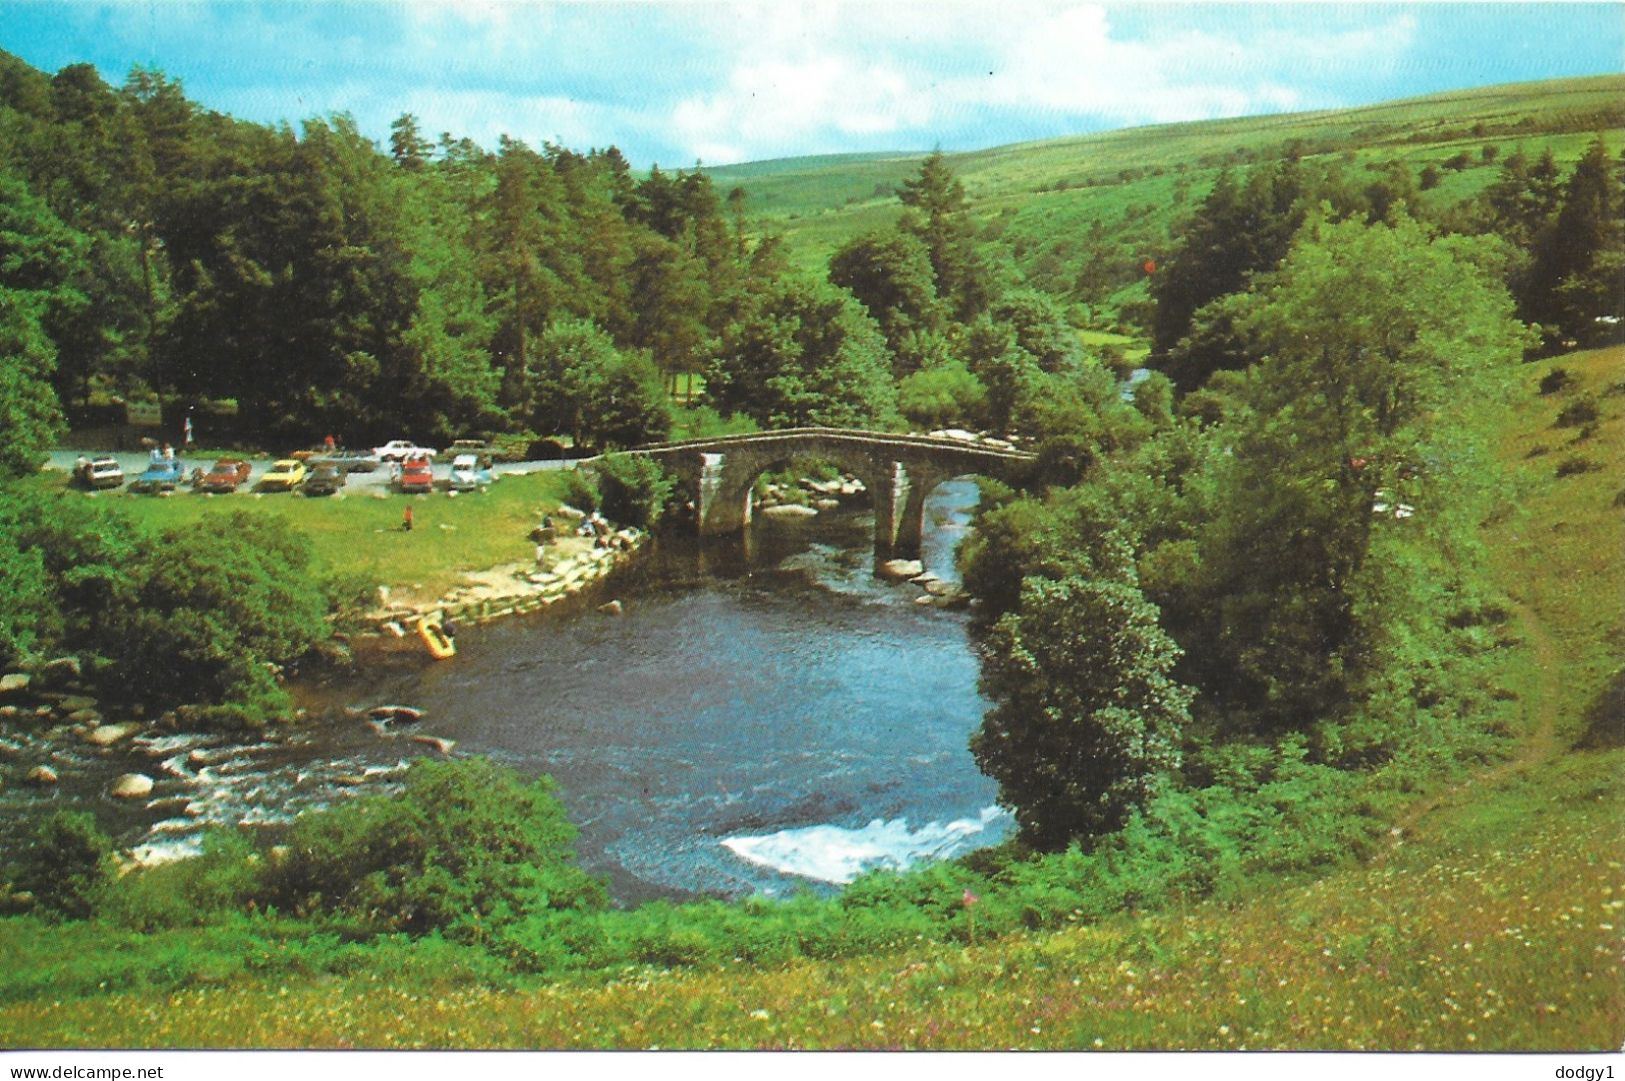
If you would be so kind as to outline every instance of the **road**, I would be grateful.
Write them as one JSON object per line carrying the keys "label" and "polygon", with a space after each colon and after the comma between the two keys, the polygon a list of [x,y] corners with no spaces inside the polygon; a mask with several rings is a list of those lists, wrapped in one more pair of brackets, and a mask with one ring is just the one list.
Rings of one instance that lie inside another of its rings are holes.
{"label": "road", "polygon": [[[125,473],[126,485],[146,468],[149,455],[144,451],[110,453],[103,451],[72,449],[58,449],[50,452],[46,467],[67,473],[72,471],[76,458],[112,457],[119,461]],[[578,461],[574,459],[496,463],[494,472],[504,475],[522,474],[546,470],[574,468]],[[347,490],[362,490],[388,488],[390,481],[390,468],[385,464],[372,473],[351,473],[347,482]],[[250,478],[238,490],[239,494],[253,491],[254,485],[272,466],[274,459],[267,458],[247,458],[252,468]],[[450,472],[451,458],[443,454],[433,463],[433,472],[438,488],[444,488]],[[207,471],[216,459],[213,455],[205,457],[191,456],[177,451],[189,474],[194,465]]]}

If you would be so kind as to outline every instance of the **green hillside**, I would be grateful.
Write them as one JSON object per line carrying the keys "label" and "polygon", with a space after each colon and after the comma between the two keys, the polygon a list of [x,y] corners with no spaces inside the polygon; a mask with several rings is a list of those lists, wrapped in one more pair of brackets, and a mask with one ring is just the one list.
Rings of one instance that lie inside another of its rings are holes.
{"label": "green hillside", "polygon": [[[964,184],[985,239],[1010,252],[1022,270],[1048,288],[1066,284],[1064,270],[1079,260],[1082,236],[1098,220],[1115,246],[1153,256],[1166,249],[1169,227],[1203,197],[1220,167],[1242,167],[1287,157],[1344,157],[1355,167],[1400,160],[1419,170],[1466,153],[1471,162],[1462,170],[1444,168],[1440,185],[1425,194],[1427,204],[1447,205],[1471,197],[1494,179],[1497,164],[1482,157],[1486,144],[1506,153],[1521,145],[1533,156],[1550,147],[1561,164],[1573,162],[1597,133],[1606,131],[1617,148],[1625,131],[1625,76],[1610,75],[1463,90],[1357,108],[1140,127],[948,155],[949,163]],[[832,251],[855,234],[888,224],[901,212],[894,191],[926,155],[922,153],[786,160],[707,169],[719,188],[743,187],[762,228],[784,234],[797,267],[819,272]]]}

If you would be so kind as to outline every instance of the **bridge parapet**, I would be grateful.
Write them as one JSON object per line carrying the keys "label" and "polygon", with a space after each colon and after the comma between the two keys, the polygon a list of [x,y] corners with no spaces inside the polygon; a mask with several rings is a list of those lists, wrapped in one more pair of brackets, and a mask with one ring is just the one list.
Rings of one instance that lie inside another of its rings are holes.
{"label": "bridge parapet", "polygon": [[876,517],[875,544],[877,559],[918,556],[923,530],[925,497],[942,481],[963,474],[979,474],[1017,481],[1035,459],[1032,454],[947,438],[828,428],[803,428],[646,445],[629,451],[656,459],[685,485],[696,507],[700,535],[726,535],[743,529],[752,518],[752,491],[756,477],[797,457],[828,460],[860,479],[871,493]]}

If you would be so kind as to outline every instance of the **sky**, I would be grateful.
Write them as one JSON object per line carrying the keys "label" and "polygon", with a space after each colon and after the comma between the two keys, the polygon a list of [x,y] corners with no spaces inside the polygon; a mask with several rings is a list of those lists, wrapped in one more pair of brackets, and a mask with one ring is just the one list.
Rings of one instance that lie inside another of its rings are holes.
{"label": "sky", "polygon": [[585,150],[617,145],[636,166],[682,167],[829,153],[971,149],[1153,123],[1350,106],[1489,84],[1625,71],[1625,3],[1191,3],[1097,4],[1044,0],[657,2],[481,0],[0,0],[0,48],[47,72],[86,61],[117,86],[135,64],[161,70],[206,108],[271,125],[348,112],[363,132],[387,147],[390,122],[408,112],[431,139],[446,131],[494,149],[500,136]]}

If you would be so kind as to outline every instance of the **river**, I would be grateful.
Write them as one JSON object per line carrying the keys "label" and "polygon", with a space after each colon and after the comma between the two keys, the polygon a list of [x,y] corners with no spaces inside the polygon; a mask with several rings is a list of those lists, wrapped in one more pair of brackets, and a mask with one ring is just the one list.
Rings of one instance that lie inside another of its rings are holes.
{"label": "river", "polygon": [[[964,614],[915,604],[920,588],[872,576],[872,514],[845,509],[808,518],[759,520],[741,542],[663,540],[607,588],[625,604],[625,613],[519,618],[462,630],[455,660],[437,664],[415,654],[375,662],[338,683],[300,689],[318,723],[285,740],[243,745],[194,735],[144,740],[106,751],[62,745],[26,747],[17,762],[49,753],[64,781],[50,794],[12,783],[0,791],[0,812],[28,815],[53,802],[90,805],[123,842],[152,859],[189,850],[203,824],[240,822],[274,828],[301,810],[387,786],[423,747],[412,734],[456,740],[455,754],[484,754],[527,775],[550,774],[579,835],[582,866],[608,879],[617,902],[836,888],[863,869],[951,855],[1004,838],[1011,820],[994,806],[995,785],[977,770],[965,745],[987,705],[976,690],[977,666]],[[973,482],[940,485],[928,505],[925,561],[934,574],[954,578],[953,553],[977,497]],[[110,775],[137,768],[159,779],[152,803],[131,809],[102,795]],[[411,704],[425,714],[416,725],[379,727],[344,711],[384,702]]]}

